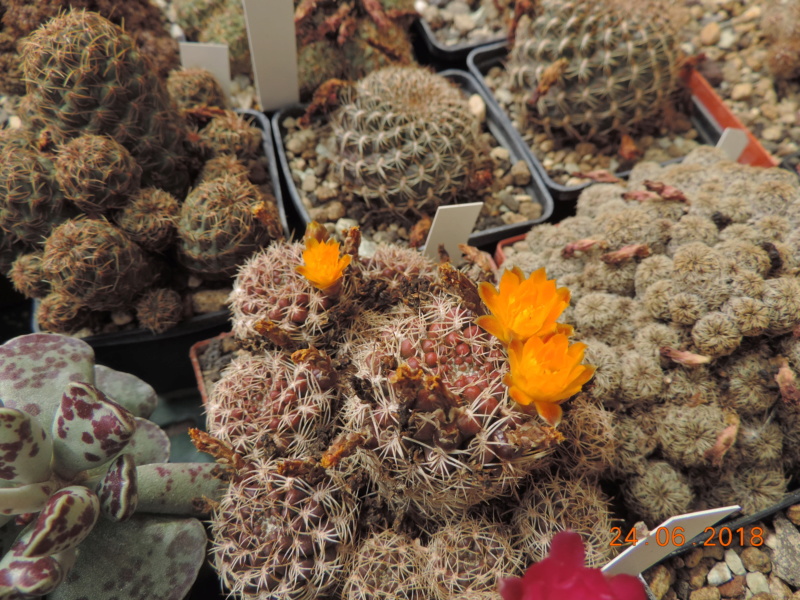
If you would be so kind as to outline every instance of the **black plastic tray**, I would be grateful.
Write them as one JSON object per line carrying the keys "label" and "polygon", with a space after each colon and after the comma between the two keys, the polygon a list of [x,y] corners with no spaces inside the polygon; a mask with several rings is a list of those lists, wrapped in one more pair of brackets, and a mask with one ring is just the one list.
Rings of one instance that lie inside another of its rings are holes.
{"label": "black plastic tray", "polygon": [[[483,97],[487,108],[486,122],[489,130],[501,146],[509,150],[511,159],[515,162],[519,160],[525,160],[531,173],[531,183],[525,188],[527,192],[542,208],[542,215],[537,219],[510,225],[497,226],[489,229],[472,233],[468,240],[469,244],[477,247],[488,246],[508,237],[527,231],[535,224],[547,221],[552,216],[554,207],[553,199],[544,184],[537,169],[530,159],[530,153],[524,151],[522,141],[504,117],[496,104],[492,104],[483,89],[468,72],[452,69],[438,73],[451,80],[469,94],[478,94]],[[311,221],[310,215],[303,204],[291,174],[283,140],[287,132],[281,122],[288,117],[298,117],[305,112],[305,106],[295,105],[276,112],[272,118],[273,131],[278,151],[278,157],[283,171],[285,184],[294,207],[305,225]]]}
{"label": "black plastic tray", "polygon": [[[139,376],[161,393],[195,386],[194,374],[189,358],[189,349],[196,342],[216,335],[230,328],[228,309],[193,317],[161,334],[155,334],[143,329],[138,329],[94,335],[82,339],[95,349],[96,363]],[[277,166],[269,120],[262,113],[251,110],[236,110],[261,130],[263,139],[262,149],[269,162],[269,173],[274,194],[277,202],[280,220],[287,237],[289,232],[280,185],[279,170]],[[40,332],[36,318],[38,301],[34,300],[31,322],[33,332]]]}
{"label": "black plastic tray", "polygon": [[436,37],[436,33],[425,19],[419,17],[411,27],[422,40],[426,49],[433,61],[452,68],[462,68],[469,54],[474,50],[484,46],[504,43],[506,36],[502,35],[479,42],[450,45],[442,44]]}
{"label": "black plastic tray", "polygon": [[[491,105],[500,112],[508,127],[514,129],[512,122],[502,109],[484,80],[484,76],[490,69],[496,66],[503,67],[503,61],[509,52],[505,42],[497,44],[479,48],[470,53],[467,59],[468,69],[483,90],[487,105]],[[549,175],[541,163],[517,132],[523,150],[528,156],[529,161],[534,165],[540,176],[556,201],[575,201],[582,190],[592,183],[569,186],[557,183]],[[721,136],[723,129],[716,121],[708,110],[693,95],[692,100],[692,113],[690,117],[693,126],[698,132],[699,140],[706,144],[715,145]],[[629,175],[631,170],[614,173],[618,177],[625,180]],[[660,164],[665,165],[680,162],[683,158],[676,158]]]}

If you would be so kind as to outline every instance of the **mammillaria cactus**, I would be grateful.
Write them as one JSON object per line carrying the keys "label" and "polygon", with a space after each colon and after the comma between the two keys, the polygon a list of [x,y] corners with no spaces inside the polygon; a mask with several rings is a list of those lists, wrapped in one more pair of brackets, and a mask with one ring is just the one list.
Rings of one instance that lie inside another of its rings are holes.
{"label": "mammillaria cactus", "polygon": [[[129,150],[143,170],[142,182],[178,194],[188,189],[189,177],[183,144],[186,135],[164,86],[138,51],[132,40],[119,28],[95,13],[73,10],[52,20],[24,41],[23,68],[28,88],[28,107],[37,121],[44,125],[46,133],[57,145],[82,134],[107,135]],[[75,59],[80,66],[75,68]]]}
{"label": "mammillaria cactus", "polygon": [[[584,354],[581,343],[560,347],[572,330],[556,322],[570,298],[542,273],[525,281],[502,281],[500,290],[478,287],[454,267],[434,264],[415,250],[381,246],[370,260],[358,257],[358,230],[349,230],[342,245],[328,238],[327,230],[315,223],[308,227],[303,245],[279,241],[252,257],[239,273],[232,296],[235,336],[247,350],[225,370],[207,402],[210,436],[196,440],[199,446],[236,467],[233,483],[213,519],[216,565],[226,586],[246,599],[278,596],[300,600],[315,598],[448,598],[457,594],[491,600],[498,578],[517,573],[519,565],[504,526],[480,514],[486,502],[510,493],[534,472],[545,473],[562,435],[556,429],[563,402],[591,377],[592,367],[573,363]],[[558,348],[531,346],[517,363],[508,359],[515,345],[540,337],[543,345],[556,338]],[[521,371],[533,372],[524,382]]]}
{"label": "mammillaria cactus", "polygon": [[[133,376],[94,365],[92,349],[82,341],[52,334],[33,334],[12,339],[0,347],[0,368],[9,375],[0,380],[0,438],[5,451],[0,485],[2,534],[16,536],[16,540],[0,561],[0,597],[19,600],[47,595],[53,598],[102,597],[112,589],[118,598],[136,598],[145,584],[151,596],[179,600],[186,593],[204,560],[205,530],[197,517],[207,511],[205,499],[212,499],[220,494],[219,466],[207,464],[162,464],[169,456],[169,438],[146,418],[156,406],[156,394],[148,385]],[[138,577],[129,573],[132,564],[137,564]],[[182,544],[182,553],[171,550],[176,543]],[[155,516],[156,512],[182,516]]]}
{"label": "mammillaria cactus", "polygon": [[196,69],[177,69],[171,72],[166,83],[169,94],[173,101],[182,109],[186,109],[199,106],[226,108],[227,102],[221,85],[208,70],[194,68]]}
{"label": "mammillaria cactus", "polygon": [[599,2],[545,0],[534,4],[534,8],[520,20],[508,64],[515,87],[526,94],[527,118],[549,131],[558,130],[580,140],[605,140],[611,134],[626,133],[654,121],[663,110],[678,84],[679,50],[673,13],[666,4],[655,0],[633,3],[622,0]]}
{"label": "mammillaria cactus", "polygon": [[402,212],[407,207],[419,207],[446,202],[465,189],[478,163],[482,148],[479,136],[479,124],[460,91],[444,78],[420,68],[406,67],[388,67],[374,72],[343,92],[340,106],[331,117],[333,138],[339,177],[346,188],[366,200],[379,199]]}

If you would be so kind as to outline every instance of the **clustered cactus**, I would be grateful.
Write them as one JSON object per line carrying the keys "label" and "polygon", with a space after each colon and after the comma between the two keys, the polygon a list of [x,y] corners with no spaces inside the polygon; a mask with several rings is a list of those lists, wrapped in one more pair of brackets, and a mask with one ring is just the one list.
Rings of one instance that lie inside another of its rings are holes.
{"label": "clustered cactus", "polygon": [[[308,99],[321,84],[330,79],[358,80],[373,70],[390,65],[413,65],[412,47],[406,30],[416,14],[411,0],[361,0],[343,5],[332,0],[295,0],[295,20],[301,99]],[[240,0],[177,0],[175,4],[178,22],[189,39],[205,42],[226,43],[229,47],[232,73],[252,76],[249,45],[242,6]]]}
{"label": "clustered cactus", "polygon": [[402,212],[409,207],[418,207],[447,201],[466,188],[477,167],[483,148],[480,138],[479,122],[469,109],[466,99],[458,88],[444,78],[420,68],[410,67],[388,67],[373,72],[343,91],[339,107],[331,116],[332,137],[339,177],[345,189],[367,200],[379,199]]}
{"label": "clustered cactus", "polygon": [[[486,510],[487,505],[549,470],[550,458],[563,436],[546,421],[557,422],[556,414],[544,408],[564,401],[591,376],[591,368],[561,363],[539,355],[559,387],[538,394],[525,385],[509,356],[540,334],[540,345],[566,336],[555,320],[568,303],[568,292],[537,276],[513,289],[506,281],[485,309],[477,286],[448,264],[437,267],[417,251],[382,245],[370,259],[358,257],[358,230],[348,230],[341,248],[320,225],[311,224],[303,243],[276,243],[251,257],[239,271],[231,298],[235,336],[244,350],[223,373],[207,403],[209,438],[200,443],[236,467],[232,484],[213,519],[214,562],[226,587],[246,599],[272,595],[300,600],[315,598],[449,598],[457,595],[496,598],[497,578],[520,572],[520,540],[511,535],[510,515]],[[521,294],[547,308],[541,318],[515,312]],[[496,337],[497,323],[507,324],[515,341]],[[607,511],[597,490],[591,506]],[[532,527],[548,528],[546,523],[531,516]],[[522,391],[510,398],[508,386]],[[560,525],[570,527],[570,515]]]}
{"label": "clustered cactus", "polygon": [[[122,30],[95,13],[75,11],[58,16],[25,40],[23,67],[28,84],[23,129],[4,133],[0,143],[0,245],[4,248],[2,269],[24,295],[43,299],[38,317],[41,328],[58,333],[73,333],[85,326],[100,329],[99,313],[117,311],[122,322],[132,320],[135,311],[139,325],[159,333],[177,324],[186,314],[177,295],[186,288],[187,273],[172,278],[165,264],[183,262],[192,274],[210,281],[232,276],[237,262],[282,233],[275,200],[267,190],[263,169],[259,161],[263,133],[226,107],[222,89],[208,72],[173,72],[167,85],[178,96],[173,99],[134,43]],[[193,181],[196,189],[185,196]]]}
{"label": "clustered cactus", "polygon": [[697,509],[736,504],[751,514],[780,500],[797,465],[798,405],[795,374],[800,365],[796,333],[800,324],[800,284],[797,277],[799,260],[800,188],[796,177],[786,171],[743,166],[726,160],[719,149],[704,147],[691,152],[682,164],[663,168],[651,163],[639,163],[627,184],[596,184],[581,193],[575,215],[558,224],[537,226],[528,234],[526,244],[533,252],[513,254],[507,263],[528,271],[544,267],[562,285],[568,285],[576,302],[565,314],[577,337],[587,344],[586,358],[598,367],[585,399],[612,422],[608,438],[615,449],[602,476],[622,481],[626,505],[653,527],[669,516]]}
{"label": "clustered cactus", "polygon": [[[224,486],[221,467],[207,463],[169,464],[169,438],[146,417],[155,409],[157,398],[152,388],[134,376],[94,365],[92,348],[80,340],[52,334],[32,334],[13,339],[0,346],[0,367],[6,375],[0,382],[0,442],[4,450],[0,487],[0,535],[5,553],[0,560],[0,596],[10,600],[23,600],[51,594],[55,597],[104,597],[112,591],[119,599],[140,597],[143,583],[151,596],[179,600],[187,593],[205,559],[206,532],[198,518],[209,511],[209,503],[220,497]],[[180,543],[181,553],[173,550]]]}
{"label": "clustered cactus", "polygon": [[522,112],[529,121],[551,133],[556,131],[578,140],[604,141],[655,123],[678,86],[680,53],[674,9],[659,0],[636,2],[621,0],[598,2],[545,0],[533,4],[516,25],[514,44],[507,62],[513,89],[525,95]]}

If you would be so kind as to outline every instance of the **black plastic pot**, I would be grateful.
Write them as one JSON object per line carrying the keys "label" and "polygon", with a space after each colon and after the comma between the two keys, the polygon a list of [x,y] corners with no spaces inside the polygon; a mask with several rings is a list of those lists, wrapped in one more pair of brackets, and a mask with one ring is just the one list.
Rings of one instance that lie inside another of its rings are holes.
{"label": "black plastic pot", "polygon": [[[488,105],[492,106],[502,115],[507,127],[514,129],[510,119],[505,113],[486,84],[484,76],[492,67],[502,67],[508,52],[505,42],[479,48],[470,53],[467,59],[468,69],[482,88]],[[697,97],[692,95],[692,113],[690,117],[692,124],[699,134],[699,140],[706,144],[715,145],[722,134],[723,129],[707,107],[703,105]],[[535,167],[555,201],[575,201],[582,190],[591,185],[591,181],[584,184],[569,186],[558,183],[551,178],[542,164],[520,136],[520,143],[529,160]],[[616,172],[617,177],[624,179],[629,176],[630,171]],[[665,165],[680,162],[682,157],[661,163]]]}
{"label": "black plastic pot", "polygon": [[469,54],[474,50],[481,47],[505,42],[505,36],[501,35],[481,42],[446,45],[441,43],[437,38],[435,32],[427,21],[421,18],[416,20],[412,26],[412,30],[416,33],[423,42],[432,63],[451,68],[463,68]]}
{"label": "black plastic pot", "polygon": [[[530,159],[530,153],[525,152],[522,141],[501,113],[498,106],[489,102],[484,90],[468,72],[451,69],[439,73],[458,85],[466,94],[480,94],[486,103],[487,112],[486,121],[489,130],[501,146],[509,150],[512,162],[524,160],[531,173],[531,183],[524,189],[542,208],[542,214],[538,219],[530,220],[516,224],[499,226],[471,233],[468,241],[470,245],[478,247],[489,246],[503,239],[528,230],[535,224],[547,221],[552,216],[554,207],[553,200]],[[280,110],[272,116],[272,125],[280,162],[289,196],[296,211],[305,224],[311,221],[308,211],[303,204],[291,174],[285,149],[284,142],[286,131],[282,124],[283,120],[288,117],[300,117],[305,111],[305,106],[297,105]]]}
{"label": "black plastic pot", "polygon": [[[96,362],[111,368],[136,375],[147,381],[159,393],[195,386],[195,378],[189,355],[189,348],[197,342],[230,329],[228,309],[210,313],[196,316],[161,334],[154,334],[144,329],[140,329],[93,335],[83,339],[95,350]],[[236,110],[262,131],[263,140],[262,149],[269,162],[269,172],[282,226],[288,236],[289,232],[281,191],[279,172],[276,162],[269,121],[262,113],[251,110]],[[36,317],[38,301],[33,302],[34,307],[31,321],[33,332],[40,332]]]}

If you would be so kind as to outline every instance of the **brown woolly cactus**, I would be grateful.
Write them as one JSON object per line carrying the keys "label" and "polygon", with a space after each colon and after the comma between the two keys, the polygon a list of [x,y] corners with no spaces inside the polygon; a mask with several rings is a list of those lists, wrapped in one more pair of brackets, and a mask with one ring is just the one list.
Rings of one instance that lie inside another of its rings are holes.
{"label": "brown woolly cactus", "polygon": [[667,3],[656,0],[637,2],[626,0],[598,2],[543,0],[519,21],[508,65],[515,87],[526,95],[528,119],[550,131],[557,130],[579,140],[606,140],[612,134],[625,133],[653,122],[665,108],[671,94],[677,89],[680,53],[674,11]]}
{"label": "brown woolly cactus", "polygon": [[427,557],[424,549],[407,536],[386,530],[368,538],[363,542],[353,560],[353,565],[342,592],[342,596],[354,600],[420,600],[427,587],[422,572]]}
{"label": "brown woolly cactus", "polygon": [[136,315],[139,325],[157,334],[162,333],[178,324],[181,320],[184,312],[183,304],[180,294],[173,290],[160,288],[146,291],[136,303]]}
{"label": "brown woolly cactus", "polygon": [[132,195],[138,190],[142,170],[127,150],[112,138],[95,135],[82,135],[61,146],[56,159],[56,177],[66,197],[83,212],[95,217],[125,206]]}
{"label": "brown woolly cactus", "polygon": [[372,73],[344,92],[343,102],[331,118],[340,179],[346,188],[366,200],[379,199],[401,211],[408,207],[420,207],[450,200],[467,186],[481,154],[478,121],[471,112],[462,93],[444,78],[419,68],[388,67]]}
{"label": "brown woolly cactus", "polygon": [[140,190],[131,198],[129,203],[119,212],[114,217],[117,225],[130,239],[138,244],[143,248],[152,252],[159,252],[165,250],[174,239],[181,207],[177,199],[169,193],[155,188],[145,188]]}
{"label": "brown woolly cactus", "polygon": [[200,139],[207,145],[214,155],[225,154],[232,154],[242,160],[256,158],[262,142],[262,135],[259,129],[251,125],[243,118],[231,110],[213,118],[209,124],[200,131]]}
{"label": "brown woolly cactus", "polygon": [[37,321],[40,328],[46,332],[66,334],[74,333],[89,323],[90,315],[89,309],[79,300],[62,292],[52,292],[43,298],[38,308]]}
{"label": "brown woolly cactus", "polygon": [[199,106],[227,108],[228,103],[221,85],[211,73],[204,69],[182,69],[172,71],[166,81],[167,90],[171,98],[180,109],[188,109]]}
{"label": "brown woolly cactus", "polygon": [[8,275],[16,290],[20,293],[29,298],[43,298],[49,291],[49,286],[48,282],[44,280],[44,276],[42,262],[43,252],[35,252],[37,253],[25,254],[18,256],[12,265]]}
{"label": "brown woolly cactus", "polygon": [[152,282],[154,274],[151,264],[142,250],[118,229],[106,221],[83,219],[72,219],[57,227],[46,241],[42,263],[42,267],[45,278],[51,285],[54,291],[77,299],[84,305],[93,310],[112,310],[126,305],[134,295]]}

